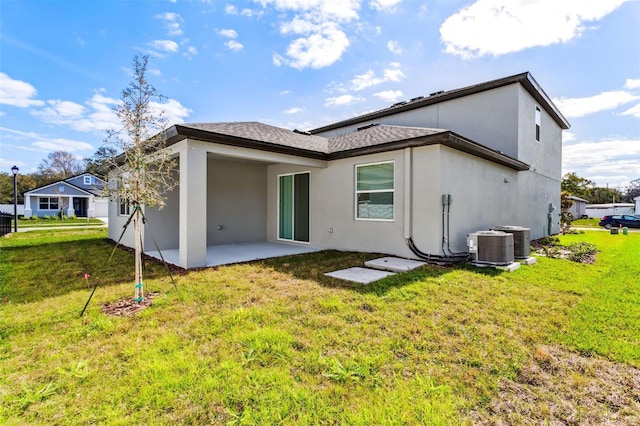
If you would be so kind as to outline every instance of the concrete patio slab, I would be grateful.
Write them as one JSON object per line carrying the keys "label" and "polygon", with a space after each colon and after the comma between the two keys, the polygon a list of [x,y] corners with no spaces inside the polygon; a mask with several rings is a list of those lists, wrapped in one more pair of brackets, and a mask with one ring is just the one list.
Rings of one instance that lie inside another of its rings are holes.
{"label": "concrete patio slab", "polygon": [[394,257],[386,257],[382,258],[371,260],[364,263],[365,266],[371,268],[395,272],[405,272],[413,270],[427,264],[424,262],[413,260]]}
{"label": "concrete patio slab", "polygon": [[392,272],[389,272],[359,267],[354,267],[329,273],[324,275],[331,277],[362,284],[369,284],[391,275],[396,275]]}
{"label": "concrete patio slab", "polygon": [[[262,241],[263,242],[256,242],[229,244],[212,246],[207,246],[206,267],[211,267],[251,261],[284,256],[308,253],[319,251],[322,249],[306,246],[285,244]],[[167,249],[162,251],[162,255],[167,262],[175,265],[179,265],[179,253],[178,249]],[[156,251],[148,251],[145,253],[160,260],[160,254]]]}

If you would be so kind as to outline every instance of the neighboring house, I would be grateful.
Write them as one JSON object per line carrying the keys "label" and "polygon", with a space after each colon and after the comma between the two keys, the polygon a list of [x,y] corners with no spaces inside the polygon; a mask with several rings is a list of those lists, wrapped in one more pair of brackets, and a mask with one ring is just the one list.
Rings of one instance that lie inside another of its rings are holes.
{"label": "neighboring house", "polygon": [[635,205],[634,212],[636,214],[640,214],[640,196],[634,198]]}
{"label": "neighboring house", "polygon": [[24,217],[39,216],[51,216],[57,214],[62,210],[64,215],[82,217],[106,217],[108,213],[108,199],[101,196],[101,192],[106,182],[102,179],[89,173],[83,173],[33,189],[24,193]]}
{"label": "neighboring house", "polygon": [[572,200],[572,204],[570,208],[569,207],[569,212],[574,220],[588,217],[586,213],[586,207],[588,200],[575,196],[569,196],[568,199]]}
{"label": "neighboring house", "polygon": [[[417,258],[409,243],[426,253],[444,256],[447,245],[451,252],[466,251],[466,234],[502,225],[518,225],[531,228],[531,239],[559,232],[562,131],[569,128],[568,122],[528,72],[460,89],[435,93],[307,132],[292,131],[256,122],[180,124],[167,129],[168,148],[179,160],[179,187],[170,193],[165,209],[145,209],[145,215],[161,250],[178,250],[178,265],[187,268],[207,266],[207,247],[245,242],[265,241],[304,245],[322,249],[375,252]],[[117,240],[129,213],[114,201],[109,208],[109,237]],[[133,231],[127,230],[122,242],[133,247]],[[150,234],[142,236],[145,247],[153,247]]]}
{"label": "neighboring house", "polygon": [[634,204],[630,203],[608,203],[606,204],[587,204],[585,209],[586,213],[589,218],[600,218],[605,215],[622,214],[634,214]]}

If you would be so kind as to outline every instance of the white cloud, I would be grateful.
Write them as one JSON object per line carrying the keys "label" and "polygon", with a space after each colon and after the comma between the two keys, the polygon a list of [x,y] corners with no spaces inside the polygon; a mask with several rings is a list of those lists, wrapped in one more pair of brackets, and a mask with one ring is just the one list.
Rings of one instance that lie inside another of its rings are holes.
{"label": "white cloud", "polygon": [[374,93],[373,96],[375,96],[379,98],[385,102],[390,103],[396,102],[401,98],[404,96],[402,91],[398,90],[386,90],[388,91],[377,92],[379,93]]}
{"label": "white cloud", "polygon": [[616,9],[627,0],[559,0],[511,0],[507,2],[503,0],[477,0],[446,19],[440,28],[441,39],[446,47],[445,52],[468,59],[489,55],[497,56],[539,46],[544,46],[567,42],[579,36],[589,28],[587,23],[599,20]]}
{"label": "white cloud", "polygon": [[393,10],[397,4],[398,4],[403,0],[372,0],[369,4],[369,6],[373,9],[380,11],[391,10]]}
{"label": "white cloud", "polygon": [[0,72],[0,104],[22,107],[40,106],[44,104],[44,102],[40,100],[32,99],[37,93],[35,87],[28,83],[23,81],[13,79],[6,74]]}
{"label": "white cloud", "polygon": [[403,51],[398,42],[394,40],[389,40],[387,43],[387,47],[390,52],[397,54],[401,54]]}
{"label": "white cloud", "polygon": [[614,109],[622,105],[626,104],[635,100],[640,99],[640,96],[633,95],[624,91],[608,91],[590,97],[580,98],[565,98],[553,99],[553,101],[560,110],[567,118],[582,117],[597,112]]}
{"label": "white cloud", "polygon": [[242,50],[244,46],[240,43],[234,40],[230,40],[226,42],[225,45],[229,50],[235,51],[237,52]]}
{"label": "white cloud", "polygon": [[247,8],[243,8],[240,14],[243,16],[251,18],[251,17],[258,16],[258,17],[262,16],[263,12],[261,11],[257,11]]}
{"label": "white cloud", "polygon": [[636,89],[640,88],[640,79],[627,79],[624,87],[627,89]]}
{"label": "white cloud", "polygon": [[337,97],[327,98],[324,106],[341,106],[364,100],[364,98],[358,97],[348,94],[342,95]]}
{"label": "white cloud", "polygon": [[167,12],[155,16],[165,22],[165,27],[169,36],[179,36],[183,35],[183,31],[180,27],[180,22],[184,22],[183,18],[179,14],[171,12]]}
{"label": "white cloud", "polygon": [[381,78],[376,76],[374,71],[370,69],[365,73],[360,75],[356,75],[351,81],[351,85],[354,90],[358,91],[381,84],[381,83],[385,81]]}
{"label": "white cloud", "polygon": [[179,45],[175,41],[169,40],[154,40],[148,44],[154,49],[161,52],[168,53],[174,53],[178,51]]}
{"label": "white cloud", "polygon": [[222,29],[217,31],[217,33],[221,36],[227,38],[234,39],[238,37],[238,33],[233,29]]}
{"label": "white cloud", "polygon": [[264,7],[271,6],[281,12],[280,34],[285,35],[294,35],[301,36],[290,42],[286,52],[286,57],[279,53],[274,54],[273,61],[276,66],[287,65],[298,69],[327,67],[338,61],[349,46],[350,42],[343,25],[359,18],[358,11],[362,0],[256,0]]}
{"label": "white cloud", "polygon": [[185,123],[184,118],[188,117],[192,110],[183,106],[178,100],[170,99],[163,103],[153,102],[149,103],[150,108],[158,112],[162,112],[162,116],[167,120],[167,125],[170,126],[176,124]]}
{"label": "white cloud", "polygon": [[197,48],[193,46],[189,46],[184,53],[184,56],[188,59],[190,60],[198,54],[198,52]]}
{"label": "white cloud", "polygon": [[285,114],[296,114],[300,113],[304,111],[304,109],[299,107],[293,107],[284,111]]}
{"label": "white cloud", "polygon": [[623,186],[631,180],[640,176],[640,139],[617,139],[581,142],[563,147],[563,174],[574,171],[580,176],[593,180],[600,186],[610,183]]}
{"label": "white cloud", "polygon": [[225,7],[225,13],[233,15],[236,15],[238,12],[236,6],[229,4],[228,3]]}
{"label": "white cloud", "polygon": [[621,113],[621,115],[629,115],[633,116],[637,118],[640,118],[640,104],[636,104],[636,105]]}
{"label": "white cloud", "polygon": [[162,74],[160,70],[158,69],[148,69],[147,71],[150,75],[157,76],[161,76]]}
{"label": "white cloud", "polygon": [[562,132],[562,142],[564,143],[572,141],[576,139],[576,137],[574,133],[570,132],[565,130],[565,131]]}
{"label": "white cloud", "polygon": [[346,34],[335,24],[327,23],[322,25],[323,29],[306,37],[299,38],[291,42],[286,52],[290,59],[285,62],[290,66],[297,69],[312,68],[317,69],[329,66],[339,60],[344,52],[350,44]]}
{"label": "white cloud", "polygon": [[93,148],[93,146],[85,142],[77,141],[61,138],[54,138],[50,139],[44,139],[33,142],[31,145],[43,151],[47,152],[62,151],[66,151],[72,153],[79,151],[91,151]]}
{"label": "white cloud", "polygon": [[365,74],[357,75],[350,81],[352,90],[359,91],[367,88],[376,86],[385,82],[397,82],[406,76],[405,75],[400,68],[400,64],[396,62],[392,62],[389,67],[384,69],[382,77],[378,77],[372,69],[368,70]]}

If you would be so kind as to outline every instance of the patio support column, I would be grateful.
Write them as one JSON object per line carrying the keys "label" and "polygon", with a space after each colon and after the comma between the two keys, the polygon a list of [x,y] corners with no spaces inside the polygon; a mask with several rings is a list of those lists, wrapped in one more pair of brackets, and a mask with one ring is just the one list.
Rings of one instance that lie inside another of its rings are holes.
{"label": "patio support column", "polygon": [[207,235],[207,222],[206,218],[207,208],[207,156],[206,151],[195,148],[192,141],[187,140],[179,149],[179,201],[179,265],[184,268],[202,267],[206,266]]}
{"label": "patio support column", "polygon": [[32,215],[31,202],[31,196],[27,195],[25,195],[24,198],[24,216],[28,218],[30,218]]}
{"label": "patio support column", "polygon": [[68,217],[75,215],[75,211],[73,207],[73,196],[69,196],[68,206],[67,213],[66,213]]}
{"label": "patio support column", "polygon": [[91,195],[88,199],[86,209],[86,214],[87,218],[94,218],[96,217],[95,208],[95,197]]}

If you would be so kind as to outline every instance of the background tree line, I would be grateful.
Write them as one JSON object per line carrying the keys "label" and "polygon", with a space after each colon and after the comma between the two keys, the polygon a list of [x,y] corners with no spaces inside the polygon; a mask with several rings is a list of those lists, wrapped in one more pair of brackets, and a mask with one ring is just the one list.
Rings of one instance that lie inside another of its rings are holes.
{"label": "background tree line", "polygon": [[[71,153],[64,151],[58,151],[52,152],[39,164],[36,172],[27,174],[20,172],[17,179],[18,195],[18,204],[24,203],[23,196],[24,192],[82,173],[87,172],[91,173],[99,177],[104,178],[104,171],[101,166],[108,164],[109,159],[113,158],[117,153],[116,149],[108,146],[102,146],[90,157],[80,160]],[[0,174],[0,204],[13,204],[13,174],[9,171],[2,171]]]}
{"label": "background tree line", "polygon": [[616,189],[603,187],[597,187],[594,182],[588,179],[577,176],[575,172],[564,174],[561,184],[561,190],[578,197],[585,199],[591,204],[601,204],[621,202],[629,203],[633,203],[635,197],[640,196],[640,178],[631,181],[629,185],[622,191]]}

